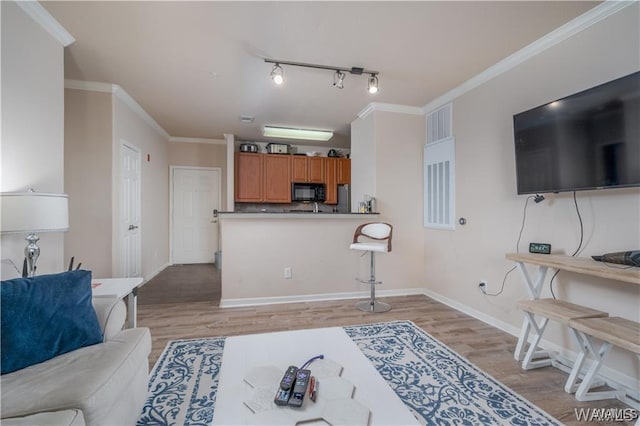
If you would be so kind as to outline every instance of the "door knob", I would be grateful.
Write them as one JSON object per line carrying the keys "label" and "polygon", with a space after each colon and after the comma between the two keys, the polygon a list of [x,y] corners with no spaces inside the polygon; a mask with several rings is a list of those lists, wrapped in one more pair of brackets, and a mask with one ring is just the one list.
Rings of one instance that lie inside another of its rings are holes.
{"label": "door knob", "polygon": [[138,228],[138,226],[130,225],[129,224],[128,230],[133,230]]}

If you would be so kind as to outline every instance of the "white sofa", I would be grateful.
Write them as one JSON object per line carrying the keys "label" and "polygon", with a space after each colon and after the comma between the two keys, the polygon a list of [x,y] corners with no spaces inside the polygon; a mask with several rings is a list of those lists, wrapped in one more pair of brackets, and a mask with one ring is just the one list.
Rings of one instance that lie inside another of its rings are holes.
{"label": "white sofa", "polygon": [[151,348],[151,336],[148,328],[122,329],[126,316],[126,307],[121,299],[94,298],[93,302],[104,337],[103,343],[84,347],[0,377],[1,395],[1,425],[134,425],[141,411],[147,394],[148,371],[148,358]]}

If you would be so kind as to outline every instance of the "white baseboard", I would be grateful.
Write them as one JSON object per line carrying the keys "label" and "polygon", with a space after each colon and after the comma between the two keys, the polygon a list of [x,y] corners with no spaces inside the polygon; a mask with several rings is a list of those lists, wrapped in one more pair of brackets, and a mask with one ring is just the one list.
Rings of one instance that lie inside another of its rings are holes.
{"label": "white baseboard", "polygon": [[[426,289],[424,289],[423,294],[431,298],[503,331],[518,338],[520,333],[520,328],[519,328],[478,311],[468,306]],[[640,394],[637,387],[638,380],[635,377],[627,375],[603,365],[599,374],[606,382],[610,386],[616,389],[624,390],[636,399],[640,400]],[[578,353],[575,352],[543,338],[539,346],[545,350],[553,353],[554,365],[564,371],[568,372],[566,368],[560,368],[559,363],[564,366],[568,366],[569,372],[573,365]]]}
{"label": "white baseboard", "polygon": [[[225,299],[221,299],[219,307],[223,308],[259,306],[263,305],[308,302],[354,299],[365,299],[369,297],[369,291],[359,291],[357,292],[347,292],[288,296],[249,298]],[[405,296],[412,295],[425,295],[423,288],[410,288],[407,289],[376,290],[377,295],[383,297]]]}
{"label": "white baseboard", "polygon": [[519,337],[520,329],[508,323],[499,320],[482,312],[476,310],[468,306],[431,291],[427,289],[423,289],[423,294],[435,300],[475,318],[483,322],[499,329],[507,333]]}

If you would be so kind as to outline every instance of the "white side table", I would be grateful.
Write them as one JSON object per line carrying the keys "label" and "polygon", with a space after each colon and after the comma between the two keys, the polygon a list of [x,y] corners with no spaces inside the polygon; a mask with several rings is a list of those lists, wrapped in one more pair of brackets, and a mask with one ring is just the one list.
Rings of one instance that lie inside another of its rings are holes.
{"label": "white side table", "polygon": [[143,277],[131,277],[129,278],[100,278],[92,279],[92,289],[93,297],[100,298],[115,298],[124,299],[125,295],[127,297],[128,313],[128,328],[136,328],[137,306],[137,292],[138,288],[143,282]]}

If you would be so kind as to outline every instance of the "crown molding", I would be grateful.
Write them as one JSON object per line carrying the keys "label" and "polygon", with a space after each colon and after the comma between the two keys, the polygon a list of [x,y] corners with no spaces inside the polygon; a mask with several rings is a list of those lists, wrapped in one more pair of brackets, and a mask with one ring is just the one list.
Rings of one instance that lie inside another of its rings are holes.
{"label": "crown molding", "polygon": [[107,83],[96,82],[76,80],[68,79],[64,79],[64,85],[65,89],[72,89],[90,91],[96,92],[111,93],[115,93],[115,85]]}
{"label": "crown molding", "polygon": [[168,142],[187,143],[199,143],[206,144],[223,145],[227,144],[226,140],[220,139],[201,138],[179,137],[170,137]]}
{"label": "crown molding", "polygon": [[113,85],[115,89],[113,95],[117,97],[137,114],[138,114],[140,118],[167,140],[171,137],[140,105],[119,85]]}
{"label": "crown molding", "polygon": [[96,82],[65,79],[65,89],[72,89],[89,91],[107,93],[111,93],[119,99],[133,111],[146,123],[166,139],[168,140],[172,137],[140,106],[120,85],[106,83]]}
{"label": "crown molding", "polygon": [[65,47],[66,47],[75,42],[75,38],[37,1],[33,0],[29,0],[25,1],[14,1],[18,6],[37,23]]}
{"label": "crown molding", "polygon": [[602,3],[528,45],[497,63],[448,92],[426,104],[422,109],[424,113],[428,113],[498,76],[510,70],[518,65],[599,22],[633,4],[639,3],[637,0],[627,1],[607,0]]}
{"label": "crown molding", "polygon": [[420,107],[416,107],[396,104],[382,103],[369,103],[363,110],[358,113],[358,118],[364,118],[372,112],[379,111],[399,113],[417,115],[424,115],[424,110]]}

